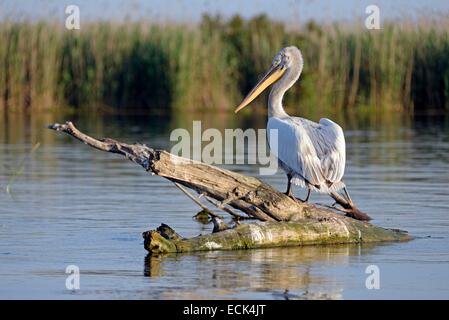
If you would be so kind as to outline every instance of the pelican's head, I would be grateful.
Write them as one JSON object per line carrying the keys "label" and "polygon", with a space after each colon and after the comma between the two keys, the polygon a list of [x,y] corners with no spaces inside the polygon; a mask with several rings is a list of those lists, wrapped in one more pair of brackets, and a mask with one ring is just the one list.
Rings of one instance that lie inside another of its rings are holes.
{"label": "pelican's head", "polygon": [[297,80],[302,70],[303,64],[302,56],[300,50],[294,46],[290,46],[282,49],[275,56],[269,69],[262,78],[249,93],[235,110],[235,114],[248,105],[268,87],[276,82],[283,77],[286,72],[296,67],[298,72],[295,73],[291,82],[290,86]]}

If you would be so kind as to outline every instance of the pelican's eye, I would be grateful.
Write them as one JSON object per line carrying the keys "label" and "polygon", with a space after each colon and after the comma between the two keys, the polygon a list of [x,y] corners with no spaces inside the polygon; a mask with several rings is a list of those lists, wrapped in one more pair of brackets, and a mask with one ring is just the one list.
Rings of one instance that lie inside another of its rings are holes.
{"label": "pelican's eye", "polygon": [[272,64],[274,66],[275,66],[279,65],[282,61],[282,57],[279,55],[278,55],[273,59]]}

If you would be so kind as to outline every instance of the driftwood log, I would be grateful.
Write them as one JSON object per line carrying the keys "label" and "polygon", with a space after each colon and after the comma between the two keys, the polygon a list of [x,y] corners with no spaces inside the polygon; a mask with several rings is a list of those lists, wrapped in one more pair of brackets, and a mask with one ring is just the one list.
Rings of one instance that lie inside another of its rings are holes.
{"label": "driftwood log", "polygon": [[[359,211],[353,204],[337,194],[330,195],[340,204],[345,215],[328,208],[296,201],[258,179],[206,164],[174,155],[164,150],[153,149],[143,144],[127,144],[109,138],[97,139],[82,133],[70,121],[63,124],[52,124],[48,128],[65,133],[98,150],[119,154],[139,165],[148,171],[171,181],[210,214],[216,226],[214,233],[189,239],[184,239],[168,226],[162,225],[156,230],[147,231],[143,233],[145,249],[153,253],[211,250],[224,250],[314,244],[359,243],[364,242],[405,241],[411,238],[405,231],[381,228],[364,221],[353,219],[367,220],[368,216]],[[222,226],[221,219],[209,210],[190,194],[184,187],[194,190],[200,195],[218,208],[231,215],[237,222],[235,227],[231,229]],[[238,223],[246,217],[260,220],[252,223]],[[243,213],[235,213],[235,209]]]}

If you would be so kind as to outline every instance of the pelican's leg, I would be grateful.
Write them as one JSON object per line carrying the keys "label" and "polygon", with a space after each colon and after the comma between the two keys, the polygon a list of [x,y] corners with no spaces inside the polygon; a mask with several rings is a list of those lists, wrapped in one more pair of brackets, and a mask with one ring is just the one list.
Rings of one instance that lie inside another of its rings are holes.
{"label": "pelican's leg", "polygon": [[311,190],[312,189],[308,188],[308,192],[306,197],[304,201],[302,202],[308,202],[309,198],[310,198]]}
{"label": "pelican's leg", "polygon": [[288,196],[294,200],[303,203],[308,201],[311,193],[311,189],[309,188],[308,187],[308,192],[305,200],[300,199],[295,197],[292,192],[292,186],[291,182],[292,176],[291,174],[287,174],[288,183],[287,185],[287,189],[285,193]]}
{"label": "pelican's leg", "polygon": [[292,193],[291,182],[292,176],[291,174],[287,174],[288,183],[287,185],[287,189],[285,193],[288,196],[294,199],[294,197]]}
{"label": "pelican's leg", "polygon": [[309,188],[308,187],[308,192],[305,200],[300,199],[295,197],[292,192],[292,186],[291,182],[292,176],[291,174],[287,174],[288,183],[287,185],[287,189],[285,193],[288,196],[294,200],[303,203],[308,201],[311,193],[311,189]]}

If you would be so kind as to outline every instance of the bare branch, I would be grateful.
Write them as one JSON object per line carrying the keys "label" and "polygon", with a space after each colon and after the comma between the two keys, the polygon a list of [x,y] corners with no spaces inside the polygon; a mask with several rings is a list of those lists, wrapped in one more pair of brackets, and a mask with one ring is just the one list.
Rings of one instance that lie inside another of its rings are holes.
{"label": "bare branch", "polygon": [[254,218],[249,217],[245,216],[242,216],[234,212],[230,209],[223,205],[219,202],[214,200],[207,197],[206,196],[206,200],[218,208],[228,213],[234,217],[235,219],[239,220],[252,219],[256,219]]}
{"label": "bare branch", "polygon": [[121,155],[155,174],[165,178],[179,185],[186,187],[217,201],[223,210],[232,215],[232,211],[223,208],[227,205],[261,221],[286,221],[302,219],[317,219],[342,216],[334,212],[305,203],[300,203],[294,200],[258,179],[196,161],[176,156],[164,150],[156,150],[142,144],[128,144],[108,138],[102,139],[97,139],[87,135],[77,129],[71,121],[64,124],[54,124],[49,126],[50,129],[63,132],[96,149]]}
{"label": "bare branch", "polygon": [[178,188],[188,197],[204,210],[207,214],[211,216],[211,217],[220,218],[217,214],[213,213],[209,208],[204,205],[181,185],[180,184],[175,182],[174,185]]}

